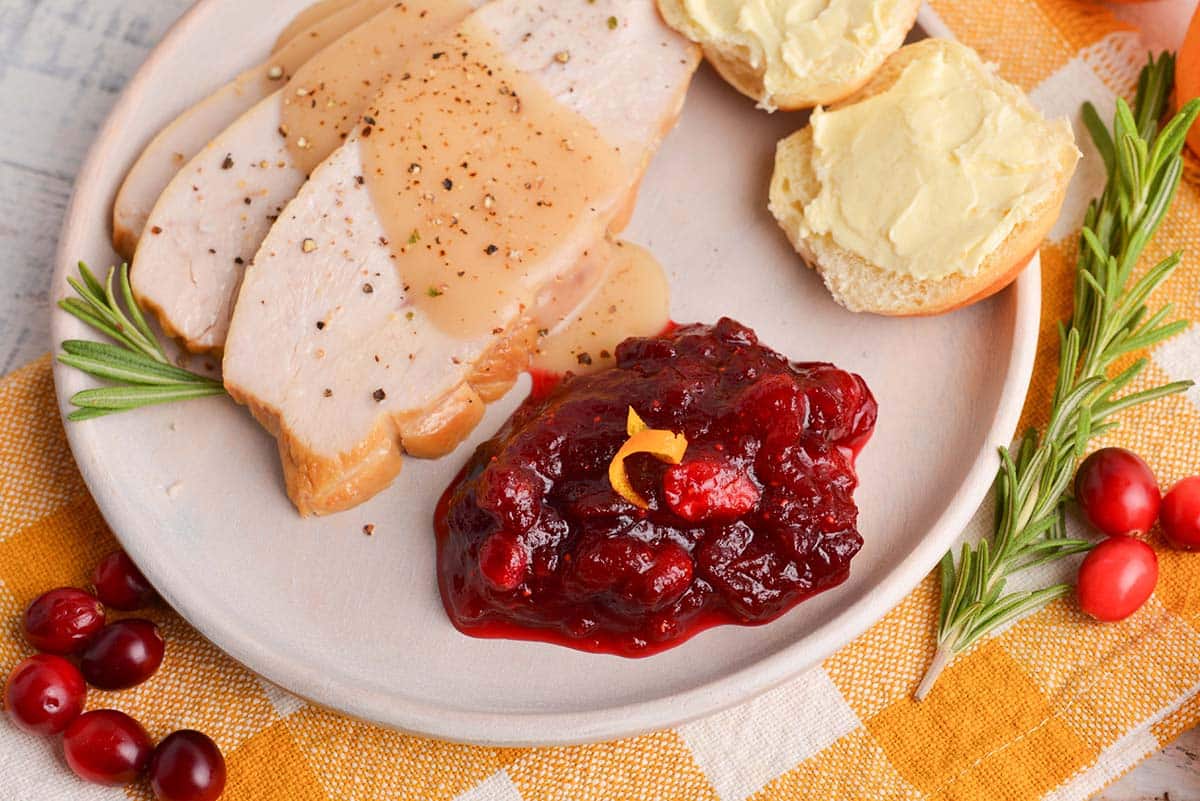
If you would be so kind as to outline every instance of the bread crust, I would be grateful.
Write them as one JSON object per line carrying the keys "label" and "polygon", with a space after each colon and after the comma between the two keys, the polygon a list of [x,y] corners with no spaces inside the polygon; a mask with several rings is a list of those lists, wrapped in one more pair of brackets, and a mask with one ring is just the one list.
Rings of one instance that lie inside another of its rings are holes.
{"label": "bread crust", "polygon": [[[1055,191],[1024,221],[1019,223],[972,277],[955,273],[940,279],[921,279],[892,273],[836,245],[829,237],[806,238],[801,234],[799,221],[804,207],[820,189],[811,169],[813,157],[813,132],[809,126],[782,140],[777,147],[776,164],[770,190],[770,208],[801,258],[820,275],[838,303],[849,309],[889,316],[927,316],[948,312],[983,299],[1007,287],[1028,264],[1055,223],[1062,206],[1077,157],[1062,160],[1057,171]],[[930,39],[906,47],[894,54],[864,87],[834,107],[852,105],[889,89],[909,63],[947,45],[943,41]]]}
{"label": "bread crust", "polygon": [[796,111],[837,102],[859,90],[902,43],[916,21],[921,0],[906,0],[905,24],[889,32],[889,36],[863,71],[847,81],[839,83],[822,83],[819,76],[813,76],[811,82],[798,84],[791,92],[768,95],[765,89],[763,79],[765,69],[756,69],[750,64],[749,54],[737,48],[723,48],[714,43],[704,41],[703,35],[691,22],[683,6],[683,0],[656,0],[659,10],[667,24],[700,45],[705,57],[722,78],[741,93],[757,102],[761,107],[772,110]]}

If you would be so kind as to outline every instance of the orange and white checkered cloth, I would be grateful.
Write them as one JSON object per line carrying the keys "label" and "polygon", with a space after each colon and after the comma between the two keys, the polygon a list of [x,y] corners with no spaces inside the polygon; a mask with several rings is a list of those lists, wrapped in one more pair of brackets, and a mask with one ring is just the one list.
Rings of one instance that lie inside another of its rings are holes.
{"label": "orange and white checkered cloth", "polygon": [[[960,799],[974,801],[1086,798],[1200,719],[1200,556],[1167,550],[1154,534],[1162,571],[1158,589],[1143,609],[1122,624],[1089,622],[1068,599],[1023,619],[955,661],[928,700],[918,705],[909,698],[933,651],[936,587],[930,577],[871,630],[805,676],[742,706],[685,726],[618,742],[570,748],[494,749],[449,744],[383,730],[307,704],[255,677],[216,650],[168,609],[155,612],[169,643],[165,665],[146,685],[123,693],[92,692],[89,705],[121,708],[137,716],[156,737],[178,727],[195,727],[214,735],[229,759],[228,801],[373,801],[380,799],[491,801],[662,799],[741,801],[745,799]],[[0,382],[0,671],[6,672],[27,653],[18,624],[24,604],[49,587],[86,584],[89,567],[116,545],[74,467],[55,408],[48,356]],[[1128,94],[1146,52],[1136,33],[1103,6],[1083,0],[932,0],[931,33],[955,36],[981,52],[1050,114],[1070,116],[1084,141],[1077,110],[1085,98],[1110,112],[1117,94]],[[1103,173],[1089,144],[1061,222],[1042,251],[1044,291],[1043,338],[1023,424],[1039,424],[1046,411],[1056,363],[1055,322],[1069,313],[1077,230],[1085,204],[1103,186]],[[1200,469],[1200,389],[1128,413],[1106,443],[1127,446],[1148,457],[1164,485]],[[21,734],[0,721],[0,800],[149,798],[144,785],[122,790],[84,785],[69,775],[49,741]],[[1178,314],[1200,321],[1200,185],[1184,186],[1147,259],[1181,248],[1190,253],[1186,265],[1156,299],[1175,302]],[[1155,350],[1145,382],[1200,376],[1200,326]]]}

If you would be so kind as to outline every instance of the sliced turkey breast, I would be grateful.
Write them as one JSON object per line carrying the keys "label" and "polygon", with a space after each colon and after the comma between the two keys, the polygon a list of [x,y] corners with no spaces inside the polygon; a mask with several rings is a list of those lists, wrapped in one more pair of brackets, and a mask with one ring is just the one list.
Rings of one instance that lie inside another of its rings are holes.
{"label": "sliced turkey breast", "polygon": [[261,99],[276,91],[309,59],[329,44],[394,4],[396,0],[326,0],[298,16],[281,35],[275,50],[267,61],[243,72],[200,102],[187,109],[153,138],[130,169],[115,198],[113,212],[113,242],[115,250],[126,260],[131,259],[155,202],[178,171],[212,139]]}
{"label": "sliced turkey breast", "polygon": [[278,52],[305,31],[323,20],[360,1],[361,0],[318,0],[298,12],[279,34],[272,49],[272,53]]}
{"label": "sliced turkey breast", "polygon": [[226,387],[277,438],[289,496],[302,514],[333,512],[355,506],[387,485],[400,470],[401,454],[436,457],[452,450],[479,421],[485,403],[503,395],[525,367],[536,338],[538,302],[569,281],[588,249],[627,219],[629,200],[652,154],[677,117],[699,57],[695,47],[664,25],[646,0],[544,3],[533,0],[495,0],[472,15],[455,33],[417,50],[402,76],[387,86],[346,143],[318,168],[280,217],[246,272],[223,355]]}
{"label": "sliced turkey breast", "polygon": [[484,0],[389,0],[389,8],[334,42],[301,67],[283,89],[259,102],[201,150],[174,178],[156,203],[132,263],[131,282],[138,300],[156,313],[163,328],[193,352],[218,352],[223,347],[234,300],[245,269],[283,207],[297,193],[311,171],[341,144],[379,89],[407,61],[406,48],[451,30]]}

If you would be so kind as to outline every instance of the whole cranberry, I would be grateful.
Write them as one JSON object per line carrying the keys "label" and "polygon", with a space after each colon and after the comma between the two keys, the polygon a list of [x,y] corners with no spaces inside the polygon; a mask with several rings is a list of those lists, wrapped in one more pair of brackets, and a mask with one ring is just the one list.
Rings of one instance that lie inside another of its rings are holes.
{"label": "whole cranberry", "polygon": [[99,688],[110,690],[119,690],[135,686],[147,680],[159,667],[164,655],[164,641],[155,624],[147,620],[134,618],[119,621],[105,626],[82,652],[80,663],[82,673],[89,683]]}
{"label": "whole cranberry", "polygon": [[1121,620],[1133,614],[1152,594],[1158,578],[1158,566],[1156,554],[1150,546],[1140,540],[1124,535],[1115,535],[1098,544],[1084,559],[1078,571],[1077,594],[1081,609],[1099,621],[1109,622]]}
{"label": "whole cranberry", "polygon": [[226,780],[226,768],[224,759],[217,745],[206,735],[194,730],[181,730],[173,733],[161,741],[152,754],[149,764],[150,785],[158,801],[215,801],[222,793]]}
{"label": "whole cranberry", "polygon": [[479,507],[495,514],[504,528],[516,534],[529,530],[537,520],[542,504],[542,483],[531,470],[520,467],[491,466],[480,478],[479,497]]}
{"label": "whole cranberry", "polygon": [[63,742],[65,758],[72,771],[86,781],[107,785],[123,785],[134,781],[148,764],[152,749],[152,742],[140,724],[127,714],[114,710],[105,709],[88,712],[76,718],[66,730]]}
{"label": "whole cranberry", "polygon": [[112,608],[124,611],[132,611],[143,608],[151,604],[156,596],[153,588],[124,551],[118,550],[108,555],[98,563],[93,573],[93,582],[97,595],[103,603]]}
{"label": "whole cranberry", "polygon": [[678,516],[689,522],[735,519],[749,512],[759,503],[760,492],[757,486],[744,471],[731,464],[714,460],[700,459],[671,466],[666,471],[663,478],[664,496],[669,507]]}
{"label": "whole cranberry", "polygon": [[9,675],[5,689],[5,706],[16,727],[33,734],[50,735],[61,733],[82,711],[86,696],[86,685],[78,669],[60,656],[49,654],[38,654],[21,661]]}
{"label": "whole cranberry", "polygon": [[784,374],[771,374],[763,377],[744,390],[738,402],[738,415],[743,418],[757,431],[768,437],[785,442],[793,442],[799,439],[805,426],[809,412],[807,401],[793,376]]}
{"label": "whole cranberry", "polygon": [[1189,550],[1200,549],[1200,475],[1181,479],[1164,497],[1160,511],[1160,520],[1165,536],[1174,547]]}
{"label": "whole cranberry", "polygon": [[503,591],[511,591],[521,584],[524,579],[529,560],[528,550],[511,535],[502,532],[491,535],[481,546],[479,553],[480,570],[485,580],[495,589]]}
{"label": "whole cranberry", "polygon": [[23,621],[26,638],[32,646],[43,652],[65,655],[76,651],[85,645],[105,623],[105,613],[101,604],[93,595],[75,588],[65,587],[46,592],[30,603],[25,612]]}
{"label": "whole cranberry", "polygon": [[689,553],[677,544],[668,541],[657,547],[652,564],[632,581],[632,594],[637,601],[648,609],[658,608],[679,598],[692,582],[694,571],[693,561]]}
{"label": "whole cranberry", "polygon": [[654,563],[654,553],[650,545],[633,537],[623,535],[612,537],[597,537],[578,546],[572,565],[573,581],[586,592],[621,591],[629,579],[638,577]]}
{"label": "whole cranberry", "polygon": [[875,402],[862,379],[828,364],[809,364],[806,369],[808,385],[804,391],[809,408],[807,424],[810,432],[832,442],[858,439],[870,432],[875,422]]}
{"label": "whole cranberry", "polygon": [[1122,534],[1143,533],[1150,529],[1157,518],[1161,499],[1160,491],[1152,471],[1140,457],[1125,449],[1111,447],[1098,450],[1087,457],[1078,469],[1075,480],[1076,499],[1088,520],[1100,531],[1110,536]]}

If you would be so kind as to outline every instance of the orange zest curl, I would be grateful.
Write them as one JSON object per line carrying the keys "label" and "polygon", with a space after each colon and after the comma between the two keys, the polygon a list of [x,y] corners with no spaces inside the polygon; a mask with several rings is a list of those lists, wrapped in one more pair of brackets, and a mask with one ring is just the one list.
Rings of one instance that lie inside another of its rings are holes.
{"label": "orange zest curl", "polygon": [[647,453],[668,464],[680,464],[689,443],[683,435],[666,430],[650,429],[630,406],[627,421],[627,434],[629,438],[620,448],[610,463],[608,473],[610,484],[617,493],[640,509],[649,509],[649,503],[632,488],[625,465],[625,459],[636,453]]}

